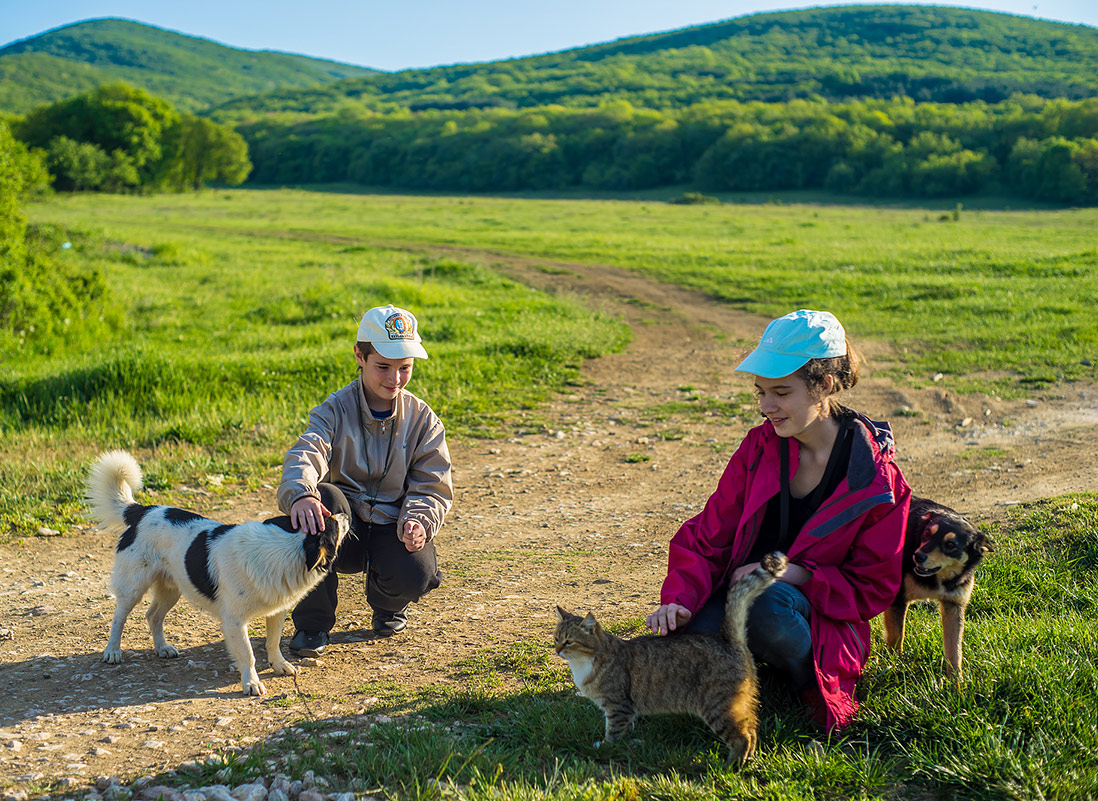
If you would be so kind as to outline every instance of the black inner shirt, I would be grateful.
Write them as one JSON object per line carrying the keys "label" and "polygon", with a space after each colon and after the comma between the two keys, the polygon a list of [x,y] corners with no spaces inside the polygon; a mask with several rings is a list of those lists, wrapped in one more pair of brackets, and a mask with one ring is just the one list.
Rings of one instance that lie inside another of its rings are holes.
{"label": "black inner shirt", "polygon": [[[832,447],[839,449],[834,468],[831,473],[821,478],[821,483],[826,482],[823,493],[817,496],[818,485],[801,498],[790,495],[788,529],[783,537],[781,533],[780,513],[781,493],[775,495],[768,503],[758,536],[744,563],[758,562],[764,554],[777,550],[785,553],[805,524],[819,508],[823,501],[832,495],[848,472],[854,425],[846,425]],[[822,498],[813,505],[813,496]]]}

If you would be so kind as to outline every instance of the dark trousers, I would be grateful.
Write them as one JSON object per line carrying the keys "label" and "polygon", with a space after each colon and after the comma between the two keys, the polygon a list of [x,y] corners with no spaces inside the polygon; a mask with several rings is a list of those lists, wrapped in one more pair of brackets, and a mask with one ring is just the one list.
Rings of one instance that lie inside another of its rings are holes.
{"label": "dark trousers", "polygon": [[[810,625],[811,607],[803,593],[795,586],[777,581],[755,600],[748,613],[747,620],[748,647],[757,660],[777,670],[793,690],[798,691],[815,683]],[[723,621],[727,586],[721,585],[682,631],[719,633]]]}
{"label": "dark trousers", "polygon": [[402,610],[410,603],[418,600],[440,584],[441,574],[437,567],[437,557],[434,545],[429,541],[421,551],[409,553],[398,537],[396,524],[372,524],[355,517],[343,492],[333,484],[321,483],[318,487],[323,505],[332,513],[344,512],[350,516],[352,525],[337,554],[332,570],[294,609],[291,616],[296,629],[300,631],[331,631],[335,624],[337,603],[338,575],[366,572],[366,600],[375,611],[393,612]]}

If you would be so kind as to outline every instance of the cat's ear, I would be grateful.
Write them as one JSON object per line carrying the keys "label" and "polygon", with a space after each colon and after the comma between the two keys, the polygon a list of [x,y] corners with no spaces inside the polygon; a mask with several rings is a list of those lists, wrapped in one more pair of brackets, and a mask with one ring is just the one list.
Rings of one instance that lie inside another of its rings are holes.
{"label": "cat's ear", "polygon": [[569,613],[557,604],[556,609],[557,616],[559,621],[563,621],[567,617]]}
{"label": "cat's ear", "polygon": [[581,625],[584,630],[593,633],[598,625],[592,613],[588,612],[584,618]]}

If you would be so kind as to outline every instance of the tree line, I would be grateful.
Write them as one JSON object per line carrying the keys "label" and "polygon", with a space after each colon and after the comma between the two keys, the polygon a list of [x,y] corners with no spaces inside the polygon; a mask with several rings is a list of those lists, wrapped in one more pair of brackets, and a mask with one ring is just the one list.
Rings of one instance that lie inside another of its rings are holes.
{"label": "tree line", "polygon": [[61,101],[38,107],[12,124],[12,133],[44,161],[54,188],[60,191],[94,190],[120,192],[197,189],[210,183],[235,185],[245,181],[251,168],[245,140],[229,126],[205,118],[176,111],[170,103],[143,90],[121,83],[111,83]]}
{"label": "tree line", "polygon": [[687,183],[712,191],[822,189],[864,196],[955,196],[987,190],[1006,191],[1026,198],[1083,204],[1098,202],[1098,98],[1076,101],[1018,96],[999,103],[917,103],[911,99],[769,103],[710,102],[675,110],[639,109],[624,101],[607,102],[592,110],[551,106],[524,110],[488,109],[377,113],[348,109],[329,116],[305,120],[258,120],[238,126],[255,164],[251,180],[265,185],[347,181],[376,186],[465,191],[582,188],[628,190]]}

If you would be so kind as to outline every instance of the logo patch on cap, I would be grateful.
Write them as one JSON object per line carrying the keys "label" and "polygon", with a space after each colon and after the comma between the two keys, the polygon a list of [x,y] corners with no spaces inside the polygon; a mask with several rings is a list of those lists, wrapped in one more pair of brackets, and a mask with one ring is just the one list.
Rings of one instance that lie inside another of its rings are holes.
{"label": "logo patch on cap", "polygon": [[388,334],[389,340],[414,340],[415,331],[414,324],[410,318],[403,314],[399,313],[395,313],[385,320],[385,328]]}

